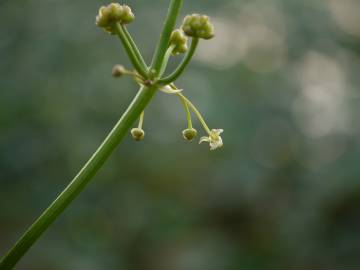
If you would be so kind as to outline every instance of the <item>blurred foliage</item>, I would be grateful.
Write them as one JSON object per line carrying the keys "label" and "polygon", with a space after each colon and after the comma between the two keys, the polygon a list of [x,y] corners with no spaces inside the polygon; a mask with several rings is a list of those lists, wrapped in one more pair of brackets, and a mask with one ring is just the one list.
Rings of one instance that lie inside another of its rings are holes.
{"label": "blurred foliage", "polygon": [[[184,142],[181,133],[187,123],[177,98],[158,94],[147,111],[145,119],[146,141],[136,144],[128,136],[88,188],[44,235],[19,264],[19,270],[104,269],[154,270],[281,269],[307,270],[360,269],[360,223],[360,121],[360,56],[360,5],[358,0],[207,0],[193,1],[185,0],[182,16],[192,12],[206,13],[212,16],[218,34],[214,40],[203,42],[190,68],[178,83],[205,114],[212,128],[224,128],[225,148],[209,153],[208,146]],[[129,65],[118,40],[106,34],[93,24],[98,7],[108,2],[89,0],[1,0],[0,8],[0,254],[4,253],[28,226],[67,184],[96,148],[120,116],[138,88],[130,79],[115,80],[110,77],[113,64]],[[143,1],[127,0],[138,18],[129,28],[149,62],[169,3],[164,0]],[[174,68],[177,59],[169,67]]]}

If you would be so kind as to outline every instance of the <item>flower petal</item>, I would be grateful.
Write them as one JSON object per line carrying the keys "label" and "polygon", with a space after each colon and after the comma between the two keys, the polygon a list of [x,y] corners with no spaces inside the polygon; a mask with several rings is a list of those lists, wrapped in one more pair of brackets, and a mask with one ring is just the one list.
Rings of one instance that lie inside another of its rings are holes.
{"label": "flower petal", "polygon": [[200,144],[203,142],[210,142],[210,141],[209,137],[203,136],[205,137],[201,137],[199,143]]}
{"label": "flower petal", "polygon": [[220,136],[217,141],[216,139],[215,142],[213,139],[210,143],[210,150],[214,150],[223,146],[222,138]]}
{"label": "flower petal", "polygon": [[160,88],[161,91],[168,94],[175,94],[179,93],[183,91],[183,89],[176,89],[176,90],[167,85],[165,86]]}
{"label": "flower petal", "polygon": [[223,133],[224,130],[222,129],[213,129],[212,132],[217,133],[215,134],[220,135],[222,133]]}

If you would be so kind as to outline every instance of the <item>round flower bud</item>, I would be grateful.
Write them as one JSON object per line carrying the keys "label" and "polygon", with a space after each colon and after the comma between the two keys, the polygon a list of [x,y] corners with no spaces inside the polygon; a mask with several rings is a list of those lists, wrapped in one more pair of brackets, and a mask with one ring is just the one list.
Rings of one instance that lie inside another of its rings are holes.
{"label": "round flower bud", "polygon": [[115,65],[112,70],[112,76],[115,77],[121,77],[126,74],[127,70],[123,67],[125,66],[119,65]]}
{"label": "round flower bud", "polygon": [[192,141],[197,135],[197,131],[193,128],[190,128],[183,130],[182,135],[183,133],[183,138],[189,141]]}
{"label": "round flower bud", "polygon": [[135,18],[134,14],[132,12],[131,8],[129,6],[125,5],[121,6],[123,7],[123,11],[121,21],[122,24],[128,24],[132,22]]}
{"label": "round flower bud", "polygon": [[193,37],[195,38],[210,39],[215,36],[214,35],[214,27],[212,23],[210,21],[209,17],[205,15],[195,14],[191,14],[193,15],[187,15],[184,19],[182,26],[182,29],[187,36]]}
{"label": "round flower bud", "polygon": [[181,54],[186,52],[188,48],[187,45],[187,38],[184,34],[180,29],[177,29],[172,32],[170,39],[170,45],[175,45],[175,47],[173,50],[172,54],[174,55]]}
{"label": "round flower bud", "polygon": [[127,24],[133,21],[135,17],[130,8],[130,7],[116,3],[112,3],[107,6],[102,6],[99,10],[99,12],[96,18],[96,25],[97,25],[102,28],[106,31],[112,34],[116,34],[115,33],[114,27],[116,23],[125,24]]}
{"label": "round flower bud", "polygon": [[133,128],[131,131],[132,138],[136,141],[140,141],[144,139],[145,135],[145,133],[143,129],[139,128]]}

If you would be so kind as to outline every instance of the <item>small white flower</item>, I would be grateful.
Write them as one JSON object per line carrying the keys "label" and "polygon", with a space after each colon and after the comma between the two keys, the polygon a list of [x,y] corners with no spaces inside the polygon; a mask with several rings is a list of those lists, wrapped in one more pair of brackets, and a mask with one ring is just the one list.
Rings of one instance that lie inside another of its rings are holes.
{"label": "small white flower", "polygon": [[200,138],[199,144],[203,142],[209,142],[210,146],[210,150],[214,150],[223,146],[222,138],[221,138],[220,134],[223,133],[223,129],[212,129],[208,137],[205,136]]}

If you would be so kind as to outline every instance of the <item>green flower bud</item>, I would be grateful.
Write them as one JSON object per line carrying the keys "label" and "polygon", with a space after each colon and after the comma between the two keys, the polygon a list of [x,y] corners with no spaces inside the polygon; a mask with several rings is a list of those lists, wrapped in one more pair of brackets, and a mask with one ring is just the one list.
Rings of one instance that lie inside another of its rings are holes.
{"label": "green flower bud", "polygon": [[186,52],[188,48],[187,45],[187,38],[184,34],[180,29],[177,29],[172,32],[170,39],[170,45],[175,45],[175,47],[173,50],[172,54],[174,55],[181,54]]}
{"label": "green flower bud", "polygon": [[197,131],[193,128],[190,128],[183,130],[182,135],[183,133],[183,138],[189,141],[192,141],[197,135]]}
{"label": "green flower bud", "polygon": [[121,77],[127,73],[127,71],[124,66],[120,65],[115,65],[112,70],[112,76],[117,78],[120,77]]}
{"label": "green flower bud", "polygon": [[125,24],[127,24],[133,21],[135,17],[130,8],[130,7],[116,3],[112,3],[107,6],[102,6],[99,10],[99,12],[96,18],[96,25],[108,32],[112,34],[116,34],[115,33],[114,27],[116,23]]}
{"label": "green flower bud", "polygon": [[185,17],[182,25],[182,29],[187,36],[193,37],[195,38],[210,39],[215,36],[214,35],[214,27],[212,23],[211,24],[209,16],[197,14],[193,14]]}
{"label": "green flower bud", "polygon": [[135,18],[134,14],[132,12],[131,8],[129,6],[125,5],[123,5],[123,10],[122,17],[121,22],[122,20],[122,24],[128,24],[132,22]]}
{"label": "green flower bud", "polygon": [[134,140],[136,141],[140,141],[144,139],[145,135],[145,133],[143,129],[139,128],[134,128],[131,130],[131,134]]}

